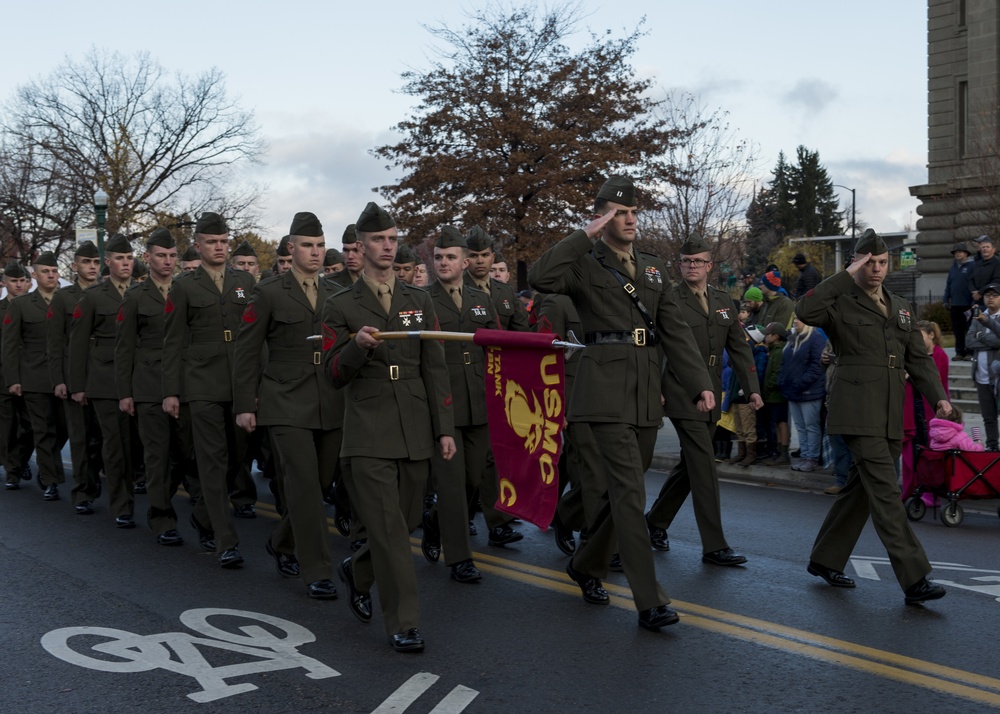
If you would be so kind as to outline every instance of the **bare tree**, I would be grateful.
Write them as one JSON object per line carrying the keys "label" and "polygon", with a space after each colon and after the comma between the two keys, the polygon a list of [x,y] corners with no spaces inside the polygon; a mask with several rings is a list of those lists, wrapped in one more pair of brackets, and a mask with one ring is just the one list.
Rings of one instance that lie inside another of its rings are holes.
{"label": "bare tree", "polygon": [[171,76],[145,52],[129,57],[93,48],[81,61],[67,59],[51,75],[19,87],[2,112],[2,164],[11,161],[0,175],[0,206],[11,237],[28,251],[65,235],[82,216],[89,215],[95,189],[101,188],[109,194],[108,231],[139,230],[153,226],[158,214],[192,212],[207,208],[247,212],[260,199],[260,188],[234,185],[234,169],[244,163],[258,161],[265,147],[252,114],[226,95],[223,74],[215,68],[192,78],[179,74]]}
{"label": "bare tree", "polygon": [[709,111],[694,94],[671,91],[654,112],[667,125],[677,130],[677,139],[667,147],[663,158],[676,172],[675,180],[660,185],[660,209],[643,213],[643,235],[656,242],[649,244],[668,261],[674,260],[681,243],[694,232],[716,242],[715,263],[730,262],[741,254],[745,230],[747,209],[754,197],[755,181],[759,160],[758,146],[740,135],[728,122],[728,112],[718,109]]}

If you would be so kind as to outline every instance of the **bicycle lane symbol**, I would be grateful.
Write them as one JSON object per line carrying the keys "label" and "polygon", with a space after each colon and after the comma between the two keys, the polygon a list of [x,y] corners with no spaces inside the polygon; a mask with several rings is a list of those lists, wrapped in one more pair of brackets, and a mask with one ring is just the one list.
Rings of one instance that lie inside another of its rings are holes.
{"label": "bicycle lane symbol", "polygon": [[[42,637],[41,644],[49,653],[69,663],[95,670],[116,673],[129,673],[163,669],[194,678],[202,689],[187,695],[192,700],[203,703],[259,689],[256,685],[248,683],[226,684],[226,679],[279,670],[303,668],[310,679],[337,677],[340,673],[320,662],[297,651],[299,646],[317,641],[312,632],[293,622],[263,614],[240,610],[203,608],[185,611],[180,617],[181,624],[205,636],[199,637],[181,632],[141,635],[118,629],[98,627],[72,627],[53,630]],[[210,624],[207,619],[214,616],[238,617],[270,625],[284,633],[280,638],[257,624],[238,627],[242,635],[225,631]],[[257,658],[252,661],[215,667],[205,659],[200,650],[204,646]],[[107,640],[93,645],[89,649],[118,659],[96,658],[75,650],[70,644],[71,639],[81,636],[98,637]]]}

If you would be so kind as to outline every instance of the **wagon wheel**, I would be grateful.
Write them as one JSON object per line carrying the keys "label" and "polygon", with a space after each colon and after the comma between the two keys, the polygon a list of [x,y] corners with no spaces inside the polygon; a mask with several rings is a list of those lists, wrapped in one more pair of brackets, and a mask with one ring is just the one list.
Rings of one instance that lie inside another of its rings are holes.
{"label": "wagon wheel", "polygon": [[922,519],[926,512],[926,506],[921,497],[919,496],[913,496],[906,501],[906,511],[908,519],[912,521],[918,521]]}
{"label": "wagon wheel", "polygon": [[941,519],[944,524],[949,527],[956,527],[961,524],[964,518],[964,511],[957,501],[951,500],[941,509]]}

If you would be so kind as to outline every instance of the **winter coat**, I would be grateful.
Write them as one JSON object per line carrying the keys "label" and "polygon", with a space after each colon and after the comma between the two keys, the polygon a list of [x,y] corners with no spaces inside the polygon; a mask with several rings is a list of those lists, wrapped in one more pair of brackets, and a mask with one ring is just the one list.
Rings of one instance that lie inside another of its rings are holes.
{"label": "winter coat", "polygon": [[787,401],[782,394],[778,382],[783,356],[784,342],[780,341],[771,344],[768,348],[768,357],[764,381],[762,399],[767,404],[781,404]]}
{"label": "winter coat", "polygon": [[802,297],[822,281],[822,277],[818,270],[810,264],[806,264],[801,270],[796,283],[795,292],[796,298]]}
{"label": "winter coat", "polygon": [[972,289],[971,278],[976,265],[975,261],[970,257],[962,263],[955,261],[950,268],[943,296],[943,302],[952,306],[971,306],[973,302],[971,293]]}
{"label": "winter coat", "polygon": [[805,402],[823,399],[826,393],[825,382],[825,369],[821,359],[826,340],[822,334],[814,331],[807,336],[794,335],[785,346],[778,381],[778,385],[783,396],[790,402]]}
{"label": "winter coat", "polygon": [[970,451],[984,451],[984,446],[975,442],[965,433],[963,425],[940,418],[932,418],[929,423],[929,444],[931,449],[937,451],[955,450]]}

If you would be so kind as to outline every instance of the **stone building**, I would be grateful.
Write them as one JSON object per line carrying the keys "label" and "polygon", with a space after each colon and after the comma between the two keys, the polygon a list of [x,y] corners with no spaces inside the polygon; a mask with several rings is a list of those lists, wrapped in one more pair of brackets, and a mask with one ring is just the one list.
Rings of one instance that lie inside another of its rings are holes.
{"label": "stone building", "polygon": [[910,187],[910,194],[922,201],[916,210],[920,217],[916,223],[920,274],[917,291],[941,294],[952,257],[949,252],[956,241],[971,241],[984,233],[1000,240],[1000,139],[998,117],[998,88],[1000,84],[1000,0],[928,0],[928,176],[926,184]]}

